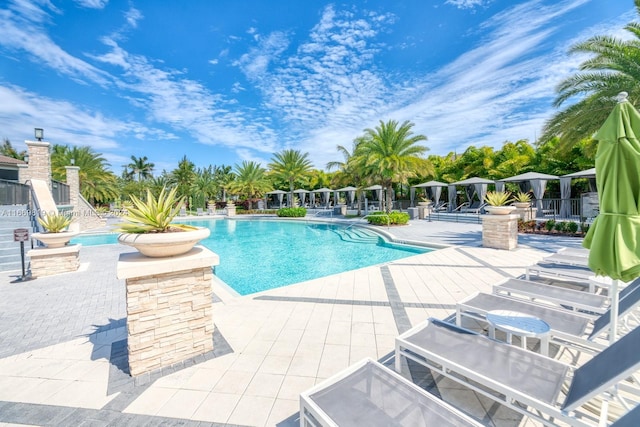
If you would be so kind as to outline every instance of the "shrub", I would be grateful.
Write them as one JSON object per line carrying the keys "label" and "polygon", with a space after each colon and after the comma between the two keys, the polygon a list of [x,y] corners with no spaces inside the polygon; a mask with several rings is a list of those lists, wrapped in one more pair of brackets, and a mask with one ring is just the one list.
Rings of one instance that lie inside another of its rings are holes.
{"label": "shrub", "polygon": [[577,223],[572,221],[570,222],[568,222],[567,225],[566,230],[571,233],[575,234],[578,230],[579,227]]}
{"label": "shrub", "polygon": [[283,208],[279,209],[276,213],[278,217],[305,217],[307,212],[306,208],[300,207],[290,207],[288,208]]}
{"label": "shrub", "polygon": [[556,223],[554,228],[557,232],[562,233],[564,233],[567,229],[567,223],[563,221],[560,221]]}
{"label": "shrub", "polygon": [[370,224],[377,225],[404,225],[408,223],[409,219],[408,213],[398,212],[395,211],[388,214],[381,212],[375,212],[368,215],[367,219]]}
{"label": "shrub", "polygon": [[37,220],[47,232],[54,233],[58,233],[62,232],[67,229],[70,224],[72,220],[70,217],[64,214],[55,214],[51,215],[46,215],[42,218],[38,217]]}
{"label": "shrub", "polygon": [[548,220],[544,225],[546,230],[550,232],[555,228],[556,222],[555,220]]}
{"label": "shrub", "polygon": [[580,226],[582,232],[585,234],[589,231],[590,225],[586,223],[582,222]]}

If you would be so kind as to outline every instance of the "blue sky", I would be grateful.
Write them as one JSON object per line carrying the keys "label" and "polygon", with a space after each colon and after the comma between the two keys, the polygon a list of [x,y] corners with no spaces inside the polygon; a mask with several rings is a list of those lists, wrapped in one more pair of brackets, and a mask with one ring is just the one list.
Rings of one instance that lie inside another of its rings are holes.
{"label": "blue sky", "polygon": [[184,154],[199,167],[255,160],[266,166],[273,153],[289,147],[308,153],[316,168],[324,169],[327,162],[341,160],[336,145],[350,147],[353,139],[382,120],[413,121],[415,131],[428,137],[429,154],[461,153],[468,145],[500,147],[505,140],[535,139],[552,113],[556,83],[574,72],[584,56],[566,54],[568,47],[597,33],[624,37],[622,26],[636,18],[632,0],[413,0],[399,1],[369,0],[344,3],[315,0],[0,0],[0,137],[8,137],[14,146],[24,150],[24,139],[33,139],[33,127],[43,127],[46,140],[56,144],[87,145],[105,156],[118,175],[131,156],[147,156],[156,166],[156,172],[172,170]]}

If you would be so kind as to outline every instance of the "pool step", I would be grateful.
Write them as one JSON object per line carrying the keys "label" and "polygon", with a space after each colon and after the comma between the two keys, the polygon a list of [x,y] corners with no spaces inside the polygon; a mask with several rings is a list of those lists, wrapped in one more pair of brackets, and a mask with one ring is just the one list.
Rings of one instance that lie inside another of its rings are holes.
{"label": "pool step", "polygon": [[340,236],[341,240],[348,242],[360,243],[377,244],[379,241],[379,236],[376,234],[363,229],[352,227],[353,228],[339,229],[333,231]]}

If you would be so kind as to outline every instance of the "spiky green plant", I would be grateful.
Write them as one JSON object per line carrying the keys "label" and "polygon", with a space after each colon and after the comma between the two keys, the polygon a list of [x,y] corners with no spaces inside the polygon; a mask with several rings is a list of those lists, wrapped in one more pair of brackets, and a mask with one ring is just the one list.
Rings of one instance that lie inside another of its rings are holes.
{"label": "spiky green plant", "polygon": [[531,201],[531,196],[529,193],[523,192],[518,192],[513,198],[514,201],[520,203],[527,203]]}
{"label": "spiky green plant", "polygon": [[70,224],[72,220],[69,216],[62,214],[54,214],[52,215],[46,215],[42,218],[38,217],[38,221],[47,232],[52,233],[58,233],[64,231]]}
{"label": "spiky green plant", "polygon": [[176,195],[177,187],[167,192],[164,186],[156,199],[148,188],[145,202],[133,195],[130,195],[132,207],[128,208],[128,214],[124,218],[128,223],[119,224],[119,230],[128,233],[160,233],[174,231],[186,231],[196,229],[196,227],[180,224],[173,224],[172,221],[179,212],[185,197],[177,198]]}
{"label": "spiky green plant", "polygon": [[490,191],[485,195],[485,200],[489,205],[494,206],[504,206],[512,200],[511,193],[502,191]]}

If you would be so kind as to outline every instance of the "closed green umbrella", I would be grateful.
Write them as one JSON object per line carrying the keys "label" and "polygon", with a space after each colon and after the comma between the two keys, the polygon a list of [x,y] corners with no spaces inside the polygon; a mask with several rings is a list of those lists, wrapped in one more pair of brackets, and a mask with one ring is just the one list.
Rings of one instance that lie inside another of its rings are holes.
{"label": "closed green umbrella", "polygon": [[615,340],[617,331],[618,303],[617,285],[619,280],[628,281],[640,276],[640,140],[640,113],[626,100],[627,95],[624,91],[618,97],[618,103],[593,139],[599,140],[596,162],[597,185],[600,211],[584,240],[583,246],[590,249],[589,258],[589,267],[598,275],[607,276],[614,279],[611,288],[611,341]]}

